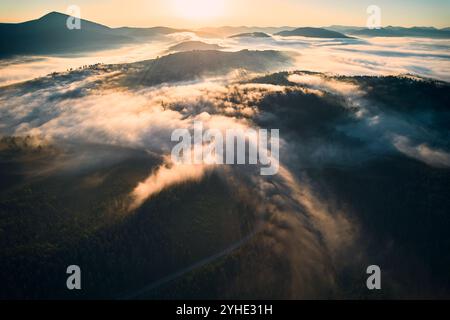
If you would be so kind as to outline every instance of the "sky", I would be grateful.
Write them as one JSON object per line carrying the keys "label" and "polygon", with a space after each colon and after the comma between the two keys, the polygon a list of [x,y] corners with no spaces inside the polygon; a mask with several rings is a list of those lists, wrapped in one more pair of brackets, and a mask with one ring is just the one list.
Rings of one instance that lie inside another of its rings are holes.
{"label": "sky", "polygon": [[368,18],[367,9],[369,5],[377,5],[381,10],[381,26],[393,25],[398,26],[423,26],[450,27],[450,0],[330,0],[171,0],[36,0],[1,0],[0,5],[0,22],[21,22],[34,19],[52,11],[67,12],[67,8],[71,5],[77,5],[81,10],[82,18],[104,24],[112,27],[129,26],[146,27],[160,25],[176,27],[193,27],[230,25],[235,26],[313,26],[346,25],[365,26]]}

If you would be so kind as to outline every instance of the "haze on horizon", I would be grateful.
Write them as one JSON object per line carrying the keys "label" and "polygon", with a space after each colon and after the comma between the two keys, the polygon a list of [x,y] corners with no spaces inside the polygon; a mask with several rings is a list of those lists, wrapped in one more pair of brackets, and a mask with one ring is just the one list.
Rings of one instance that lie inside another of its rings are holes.
{"label": "haze on horizon", "polygon": [[330,0],[307,1],[303,0],[144,0],[129,0],[125,7],[122,1],[116,0],[99,0],[94,2],[86,0],[42,0],[38,1],[30,0],[24,0],[19,2],[12,0],[3,0],[0,4],[0,22],[15,23],[35,19],[53,11],[65,13],[70,5],[78,5],[81,9],[82,18],[104,24],[113,27],[128,26],[139,27],[147,27],[159,25],[190,28],[197,27],[230,25],[235,26],[245,25],[250,26],[319,26],[342,25],[365,26],[368,15],[366,11],[368,6],[375,5],[381,7],[382,21],[382,26],[392,25],[409,27],[414,26],[433,26],[439,28],[448,27],[450,23],[450,2],[446,0],[399,0],[394,2],[386,0],[364,0],[360,1],[350,0],[343,0],[338,2]]}

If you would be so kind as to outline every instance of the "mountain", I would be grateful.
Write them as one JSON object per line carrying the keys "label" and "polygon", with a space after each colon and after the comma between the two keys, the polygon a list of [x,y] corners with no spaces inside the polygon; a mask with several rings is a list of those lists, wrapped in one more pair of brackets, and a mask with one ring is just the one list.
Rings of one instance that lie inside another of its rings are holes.
{"label": "mountain", "polygon": [[334,31],[346,34],[351,32],[348,31],[354,31],[366,29],[366,27],[347,26],[337,25],[334,25],[330,26],[324,27],[325,29]]}
{"label": "mountain", "polygon": [[304,27],[302,28],[298,28],[291,31],[282,31],[275,34],[277,35],[286,37],[293,36],[313,37],[316,38],[350,38],[347,36],[339,32],[333,31],[328,30],[323,28],[318,28]]}
{"label": "mountain", "polygon": [[166,35],[179,32],[193,32],[185,29],[178,29],[166,27],[159,26],[159,27],[144,28],[140,28],[124,27],[113,29],[116,33],[131,37],[140,38],[145,38]]}
{"label": "mountain", "polygon": [[380,37],[417,37],[440,38],[450,38],[450,28],[437,29],[433,27],[413,27],[409,28],[393,26],[389,26],[384,28],[376,29],[371,29],[358,27],[342,26],[332,26],[328,28],[334,31],[343,32],[347,34],[355,35],[359,36]]}
{"label": "mountain", "polygon": [[97,50],[109,48],[127,43],[132,43],[150,37],[178,32],[187,31],[187,30],[174,29],[165,27],[143,28],[112,28],[83,19],[81,21],[81,29],[68,30],[66,23],[69,16],[58,12],[51,12],[38,19],[21,23],[0,23],[0,56],[8,56],[18,54],[58,54]]}
{"label": "mountain", "polygon": [[131,39],[123,35],[117,33],[109,27],[85,20],[81,20],[81,29],[69,30],[66,25],[67,20],[69,16],[56,12],[52,12],[38,19],[18,24],[6,23],[0,24],[0,51],[2,55],[25,54],[45,54],[75,52],[100,49],[114,45],[126,43],[131,41]]}
{"label": "mountain", "polygon": [[245,26],[223,26],[221,27],[207,27],[198,29],[195,31],[198,35],[199,32],[207,33],[211,35],[213,34],[217,36],[224,37],[231,37],[229,36],[245,33],[263,32],[264,33],[273,34],[282,31],[288,30],[292,30],[294,28],[289,26],[277,27],[259,27],[251,26],[253,27]]}
{"label": "mountain", "polygon": [[180,52],[161,57],[161,58],[133,63],[126,66],[127,73],[126,82],[128,86],[135,86],[136,84],[151,85],[155,85],[163,83],[194,80],[199,77],[204,76],[225,74],[236,69],[244,69],[255,72],[266,72],[278,67],[283,68],[291,65],[291,57],[284,53],[272,50],[260,51],[254,51],[244,50],[237,52],[226,52],[209,50],[207,51],[198,51]]}
{"label": "mountain", "polygon": [[199,41],[186,41],[172,46],[167,50],[170,51],[174,51],[178,52],[183,51],[204,50],[219,50],[224,48],[216,44],[211,44]]}
{"label": "mountain", "polygon": [[251,32],[249,33],[243,33],[230,36],[229,38],[241,38],[245,37],[258,38],[271,38],[271,36],[266,33],[262,32]]}

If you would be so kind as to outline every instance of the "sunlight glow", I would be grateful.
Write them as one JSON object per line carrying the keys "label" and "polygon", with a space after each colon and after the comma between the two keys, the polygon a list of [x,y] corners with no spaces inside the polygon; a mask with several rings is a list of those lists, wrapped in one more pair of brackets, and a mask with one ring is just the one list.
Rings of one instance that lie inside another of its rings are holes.
{"label": "sunlight glow", "polygon": [[192,20],[206,20],[216,18],[224,14],[225,6],[225,0],[172,0],[175,12],[181,18]]}

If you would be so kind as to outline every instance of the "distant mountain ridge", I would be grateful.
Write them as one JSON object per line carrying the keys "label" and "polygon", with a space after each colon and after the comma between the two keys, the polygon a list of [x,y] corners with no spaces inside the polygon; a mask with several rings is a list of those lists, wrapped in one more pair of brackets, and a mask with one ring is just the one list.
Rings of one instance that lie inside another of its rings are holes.
{"label": "distant mountain ridge", "polygon": [[290,30],[295,29],[289,26],[277,27],[268,27],[246,26],[223,26],[221,27],[207,27],[201,28],[196,30],[196,32],[203,32],[211,34],[215,34],[216,36],[225,37],[229,37],[233,35],[249,33],[259,33],[274,34],[281,31]]}
{"label": "distant mountain ridge", "polygon": [[112,29],[116,32],[126,36],[137,37],[137,38],[144,37],[144,38],[148,37],[152,37],[162,35],[166,35],[179,32],[192,32],[192,31],[185,29],[177,29],[168,27],[158,26],[159,27],[140,28],[128,27],[124,27]]}
{"label": "distant mountain ridge", "polygon": [[[280,27],[249,27],[245,26],[235,27],[229,26],[210,28],[202,28],[194,30],[170,28],[162,26],[146,28],[135,28],[129,27],[113,28],[97,23],[81,19],[81,30],[69,30],[66,25],[69,16],[65,14],[56,12],[51,12],[37,19],[20,23],[0,23],[0,58],[16,55],[51,54],[65,54],[108,49],[126,44],[134,43],[179,32],[191,32],[201,36],[210,37],[243,37],[266,38],[274,34],[282,36],[297,36],[327,38],[351,38],[347,35],[377,37],[411,37],[450,38],[450,28],[437,29],[432,27],[416,27],[408,28],[391,26],[384,28],[371,30],[363,27],[341,26],[332,26],[325,28],[315,28],[305,27],[296,29],[288,26]],[[220,49],[215,47],[202,46],[201,50],[206,49]]]}
{"label": "distant mountain ridge", "polygon": [[218,50],[223,49],[222,47],[216,44],[204,43],[206,42],[198,41],[185,41],[172,46],[167,50],[172,51],[180,52],[182,51],[203,50]]}
{"label": "distant mountain ridge", "polygon": [[242,33],[233,35],[228,38],[241,38],[245,37],[256,38],[270,38],[272,37],[268,34],[263,32],[251,32],[247,33]]}
{"label": "distant mountain ridge", "polygon": [[312,37],[319,38],[349,38],[348,36],[342,33],[335,31],[333,31],[322,28],[302,27],[303,28],[298,28],[293,30],[287,31],[282,31],[275,34],[276,35],[287,37],[294,36]]}
{"label": "distant mountain ridge", "polygon": [[378,29],[370,29],[363,27],[341,26],[329,26],[328,29],[339,32],[343,32],[347,34],[358,36],[381,37],[418,37],[441,38],[450,38],[450,28],[445,28],[439,29],[432,27],[409,27],[411,28],[401,27],[389,26]]}

